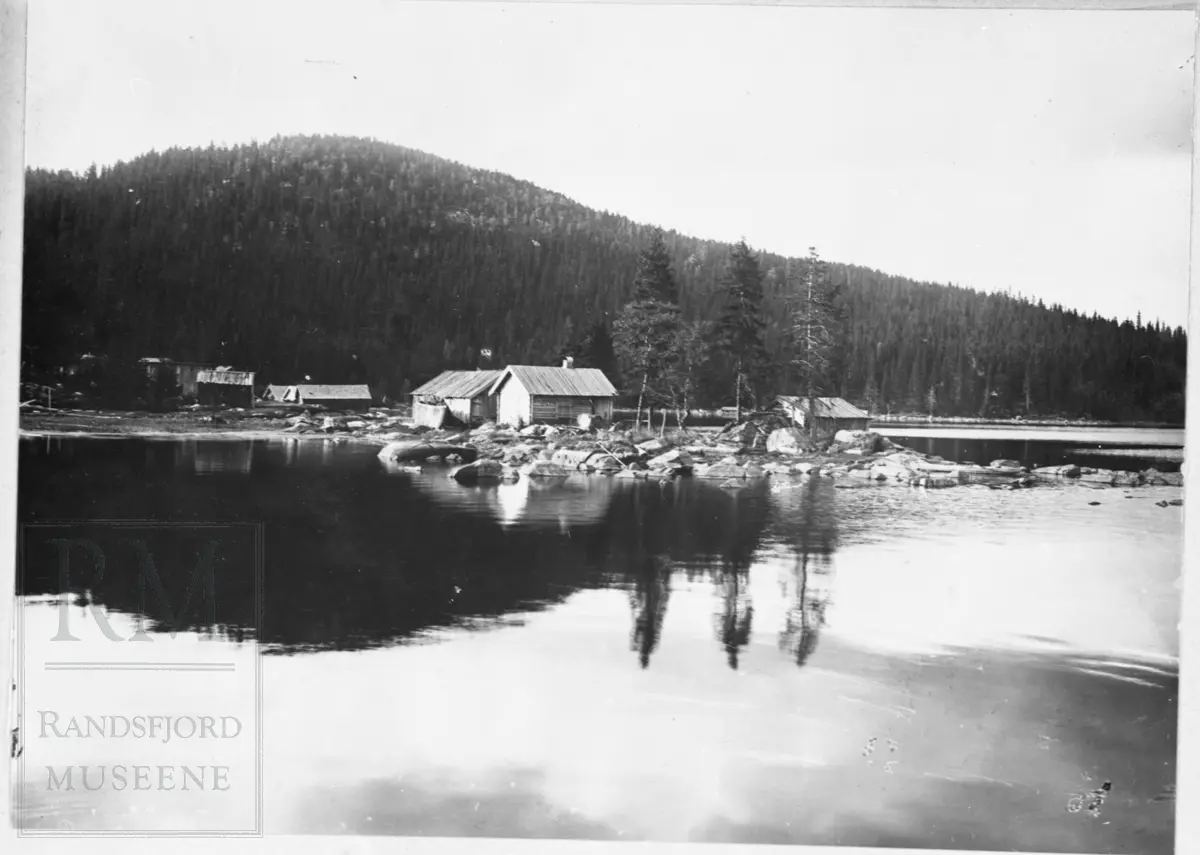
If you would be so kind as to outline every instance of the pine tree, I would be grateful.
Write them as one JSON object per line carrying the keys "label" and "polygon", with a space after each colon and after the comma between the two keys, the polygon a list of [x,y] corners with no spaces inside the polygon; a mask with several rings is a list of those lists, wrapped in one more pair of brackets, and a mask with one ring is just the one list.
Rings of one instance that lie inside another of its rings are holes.
{"label": "pine tree", "polygon": [[635,420],[639,424],[644,405],[669,399],[663,381],[672,363],[677,360],[681,339],[682,318],[678,306],[667,298],[677,293],[674,274],[660,230],[654,230],[650,244],[640,255],[637,275],[634,280],[633,300],[622,309],[615,321],[613,343],[623,373],[637,383],[638,395]]}
{"label": "pine tree", "polygon": [[[791,329],[795,353],[793,364],[798,373],[801,392],[808,401],[809,414],[816,413],[816,397],[830,392],[833,379],[831,375],[833,352],[836,342],[836,309],[828,280],[828,271],[815,248],[810,248],[808,257],[803,263],[794,263],[789,266],[789,282],[794,303],[791,319]],[[810,433],[815,433],[817,420],[811,417],[808,421]]]}
{"label": "pine tree", "polygon": [[731,251],[724,287],[724,308],[717,327],[717,334],[731,373],[735,395],[736,417],[740,422],[744,392],[755,398],[760,391],[770,365],[764,342],[765,323],[762,314],[763,292],[763,274],[757,257],[743,239]]}

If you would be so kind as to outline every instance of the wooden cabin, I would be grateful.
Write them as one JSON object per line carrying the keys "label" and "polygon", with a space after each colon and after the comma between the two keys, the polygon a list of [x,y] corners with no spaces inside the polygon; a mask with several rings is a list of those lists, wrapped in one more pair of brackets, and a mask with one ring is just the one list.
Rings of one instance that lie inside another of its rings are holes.
{"label": "wooden cabin", "polygon": [[295,387],[297,403],[308,405],[318,405],[331,410],[354,411],[366,411],[372,403],[371,393],[368,385],[333,385],[299,384]]}
{"label": "wooden cabin", "polygon": [[618,392],[601,370],[592,368],[575,368],[572,359],[567,358],[561,367],[527,366],[509,366],[501,372],[488,392],[496,398],[497,422],[521,428],[533,423],[576,422],[580,416],[588,414],[597,415],[608,421],[612,419],[613,400]]}
{"label": "wooden cabin", "polygon": [[186,398],[198,398],[198,379],[201,372],[212,369],[216,366],[206,363],[179,361],[175,363],[176,377],[182,396]]}
{"label": "wooden cabin", "polygon": [[252,408],[254,404],[254,372],[223,370],[203,370],[197,373],[196,381],[198,401],[204,405]]}
{"label": "wooden cabin", "polygon": [[452,371],[444,372],[412,392],[412,412],[415,425],[438,428],[455,421],[464,425],[471,426],[496,418],[495,397],[490,394],[490,388],[503,372],[496,370]]}
{"label": "wooden cabin", "polygon": [[801,396],[779,396],[776,401],[785,414],[799,427],[808,429],[812,419],[816,418],[816,431],[823,433],[834,433],[840,430],[866,430],[869,424],[869,413],[838,397],[818,397],[811,400]]}

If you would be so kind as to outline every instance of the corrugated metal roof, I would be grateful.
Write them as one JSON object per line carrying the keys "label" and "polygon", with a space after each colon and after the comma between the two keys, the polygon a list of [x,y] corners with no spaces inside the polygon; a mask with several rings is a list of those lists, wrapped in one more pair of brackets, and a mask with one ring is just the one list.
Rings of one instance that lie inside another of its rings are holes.
{"label": "corrugated metal roof", "polygon": [[196,382],[221,385],[253,386],[254,372],[234,371],[224,371],[204,370],[197,373]]}
{"label": "corrugated metal roof", "polygon": [[371,400],[371,394],[368,385],[307,385],[301,384],[296,387],[302,402],[321,400]]}
{"label": "corrugated metal roof", "polygon": [[491,388],[494,393],[510,373],[532,395],[567,397],[613,397],[618,392],[601,370],[592,368],[573,368],[513,365],[507,367]]}
{"label": "corrugated metal roof", "polygon": [[499,370],[455,371],[446,371],[414,390],[412,395],[444,398],[473,398],[485,391],[498,379],[503,372]]}
{"label": "corrugated metal roof", "polygon": [[[819,397],[814,400],[816,418],[849,419],[864,419],[869,418],[869,413],[851,404],[843,398],[833,397]],[[794,406],[803,407],[807,404],[807,399],[800,396],[778,396],[779,400]]]}

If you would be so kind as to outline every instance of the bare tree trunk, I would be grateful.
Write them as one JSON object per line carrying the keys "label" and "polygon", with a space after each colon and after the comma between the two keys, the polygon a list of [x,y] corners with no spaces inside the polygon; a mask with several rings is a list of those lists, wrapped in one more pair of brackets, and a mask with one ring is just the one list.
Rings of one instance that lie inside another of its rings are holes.
{"label": "bare tree trunk", "polygon": [[668,412],[665,407],[662,412],[659,434],[660,438],[665,437],[665,429],[668,416]]}
{"label": "bare tree trunk", "polygon": [[742,376],[741,365],[739,361],[737,368],[735,389],[736,387],[736,411],[735,420],[740,423],[742,416],[742,405],[741,401],[742,381]]}
{"label": "bare tree trunk", "polygon": [[641,387],[639,393],[636,413],[635,418],[635,429],[640,426],[640,422],[644,398],[648,382],[648,371],[644,371]]}

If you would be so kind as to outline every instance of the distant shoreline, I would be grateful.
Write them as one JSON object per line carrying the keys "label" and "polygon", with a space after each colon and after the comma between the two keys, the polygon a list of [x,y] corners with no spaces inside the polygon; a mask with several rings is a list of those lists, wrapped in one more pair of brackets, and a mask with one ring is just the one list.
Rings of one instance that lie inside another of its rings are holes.
{"label": "distant shoreline", "polygon": [[1093,428],[1184,429],[1186,425],[1179,423],[1137,421],[1129,422],[1121,422],[1079,419],[1027,418],[994,419],[969,417],[933,417],[914,415],[884,415],[870,417],[870,424],[890,424],[912,426],[924,425],[943,426],[1004,427],[1060,427]]}

